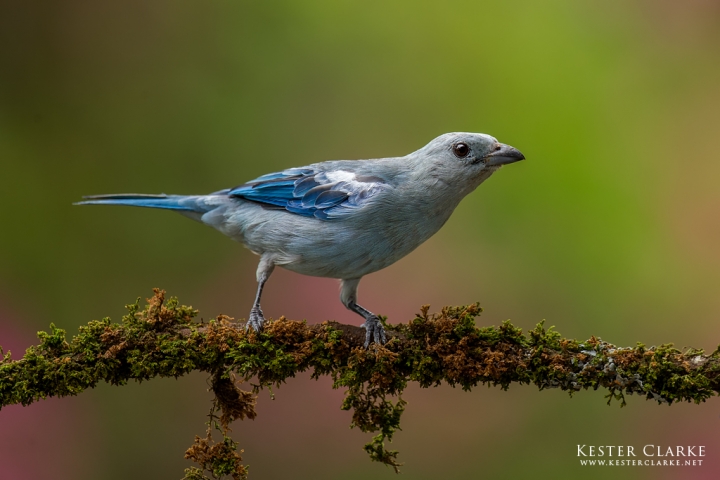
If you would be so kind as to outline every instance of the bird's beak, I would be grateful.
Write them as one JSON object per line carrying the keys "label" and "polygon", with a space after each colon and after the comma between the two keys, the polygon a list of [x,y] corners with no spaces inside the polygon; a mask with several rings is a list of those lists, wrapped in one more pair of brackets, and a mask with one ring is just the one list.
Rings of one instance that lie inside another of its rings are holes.
{"label": "bird's beak", "polygon": [[484,157],[483,160],[487,166],[499,166],[519,161],[525,159],[524,155],[518,150],[508,145],[502,144],[498,144],[498,148],[493,151]]}

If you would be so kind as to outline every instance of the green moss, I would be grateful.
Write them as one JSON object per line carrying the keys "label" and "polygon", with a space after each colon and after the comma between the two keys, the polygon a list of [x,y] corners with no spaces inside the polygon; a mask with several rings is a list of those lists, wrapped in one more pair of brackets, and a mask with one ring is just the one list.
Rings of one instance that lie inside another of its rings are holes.
{"label": "green moss", "polygon": [[[197,370],[210,373],[215,397],[205,438],[198,438],[185,455],[200,466],[187,469],[185,479],[196,480],[230,475],[239,480],[248,474],[229,432],[230,422],[255,417],[255,396],[260,389],[278,386],[301,371],[310,371],[313,377],[331,375],[334,388],[346,389],[341,408],[353,411],[351,426],[375,435],[364,447],[371,459],[399,469],[398,452],[385,448],[397,430],[407,403],[400,397],[410,381],[428,387],[445,383],[468,390],[482,383],[507,389],[512,383],[535,384],[539,389],[558,388],[572,393],[588,389],[606,388],[608,401],[616,400],[625,405],[627,395],[638,394],[661,403],[688,402],[700,403],[719,392],[720,353],[717,349],[709,355],[700,350],[679,351],[669,344],[651,348],[639,343],[634,347],[620,348],[594,337],[582,342],[564,338],[552,328],[545,329],[543,321],[526,334],[507,320],[497,327],[478,327],[475,320],[482,310],[477,304],[460,307],[445,307],[440,313],[429,315],[427,305],[407,324],[387,325],[389,343],[363,348],[364,331],[356,327],[328,322],[313,326],[283,318],[267,322],[262,333],[248,332],[224,315],[205,323],[196,322],[197,311],[172,299],[165,301],[164,292],[157,291],[142,309],[138,301],[127,306],[128,312],[118,324],[107,318],[90,322],[68,341],[65,331],[51,324],[49,332],[39,332],[39,345],[28,348],[22,359],[14,360],[0,349],[0,406],[31,403],[51,396],[75,395],[101,381],[116,385],[158,377],[178,377]],[[256,379],[252,392],[241,391],[236,384]],[[223,440],[214,442],[211,431],[219,431]]]}

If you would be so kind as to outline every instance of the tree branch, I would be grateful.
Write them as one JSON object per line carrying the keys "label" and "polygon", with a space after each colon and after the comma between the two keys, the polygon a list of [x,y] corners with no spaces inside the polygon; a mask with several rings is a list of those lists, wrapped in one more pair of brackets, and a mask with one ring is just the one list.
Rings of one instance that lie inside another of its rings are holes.
{"label": "tree branch", "polygon": [[[103,381],[116,386],[157,377],[178,377],[197,369],[211,374],[214,397],[205,438],[197,437],[185,456],[200,465],[186,469],[186,480],[231,477],[236,480],[246,478],[247,470],[229,433],[231,421],[255,417],[256,394],[262,387],[279,385],[297,373],[310,369],[312,376],[331,375],[334,388],[347,388],[341,409],[353,410],[352,426],[366,432],[378,432],[364,448],[373,459],[398,469],[397,452],[384,448],[398,428],[405,403],[400,396],[410,380],[427,388],[444,382],[468,390],[482,383],[507,389],[512,382],[537,385],[540,389],[559,388],[572,394],[578,390],[606,388],[608,403],[615,399],[625,406],[625,395],[640,394],[659,403],[690,402],[700,403],[720,392],[720,353],[692,349],[682,352],[668,344],[655,347],[617,347],[593,336],[585,342],[561,338],[560,334],[540,324],[526,335],[508,321],[497,327],[476,327],[475,318],[482,312],[478,304],[462,307],[444,307],[440,313],[429,315],[427,305],[410,323],[388,326],[389,343],[363,349],[364,329],[329,321],[315,326],[283,318],[267,322],[262,333],[248,332],[224,315],[204,324],[194,321],[197,311],[179,304],[175,298],[166,302],[163,291],[157,290],[143,310],[136,301],[120,324],[105,319],[88,323],[68,342],[64,331],[51,324],[50,333],[39,332],[40,345],[29,348],[21,360],[13,360],[0,349],[0,406],[31,403],[48,397],[74,395]],[[252,393],[240,390],[236,384],[256,378]],[[215,429],[222,435],[222,441],[216,443],[211,435]]]}

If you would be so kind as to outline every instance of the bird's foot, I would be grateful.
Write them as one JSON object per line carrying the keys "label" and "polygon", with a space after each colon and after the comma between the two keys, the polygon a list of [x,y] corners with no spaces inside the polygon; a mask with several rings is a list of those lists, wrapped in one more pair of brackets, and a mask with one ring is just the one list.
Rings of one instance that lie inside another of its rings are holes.
{"label": "bird's foot", "polygon": [[265,321],[263,313],[259,305],[255,305],[251,310],[246,326],[246,332],[251,328],[257,332],[261,330],[264,322]]}
{"label": "bird's foot", "polygon": [[372,315],[368,317],[367,316],[365,322],[360,326],[366,329],[366,337],[364,347],[368,348],[371,342],[382,344],[386,343],[386,334],[379,317]]}

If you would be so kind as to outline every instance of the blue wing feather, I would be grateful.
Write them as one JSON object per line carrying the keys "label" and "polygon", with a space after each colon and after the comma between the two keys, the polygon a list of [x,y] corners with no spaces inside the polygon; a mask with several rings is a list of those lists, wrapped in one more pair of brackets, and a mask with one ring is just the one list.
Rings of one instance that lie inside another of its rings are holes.
{"label": "blue wing feather", "polygon": [[363,206],[373,195],[387,186],[380,177],[372,177],[362,181],[345,179],[353,172],[345,172],[344,180],[334,181],[327,177],[330,172],[320,171],[310,168],[297,168],[265,175],[227,191],[228,196],[247,200],[274,207],[281,207],[291,213],[326,220],[340,218]]}
{"label": "blue wing feather", "polygon": [[311,189],[321,184],[316,182],[314,176],[307,176],[300,180],[295,186],[294,191],[295,195],[301,196],[308,192]]}
{"label": "blue wing feather", "polygon": [[331,191],[326,191],[320,194],[315,201],[314,206],[319,209],[323,209],[332,207],[337,205],[348,199],[349,195],[345,192],[336,190],[329,190]]}

